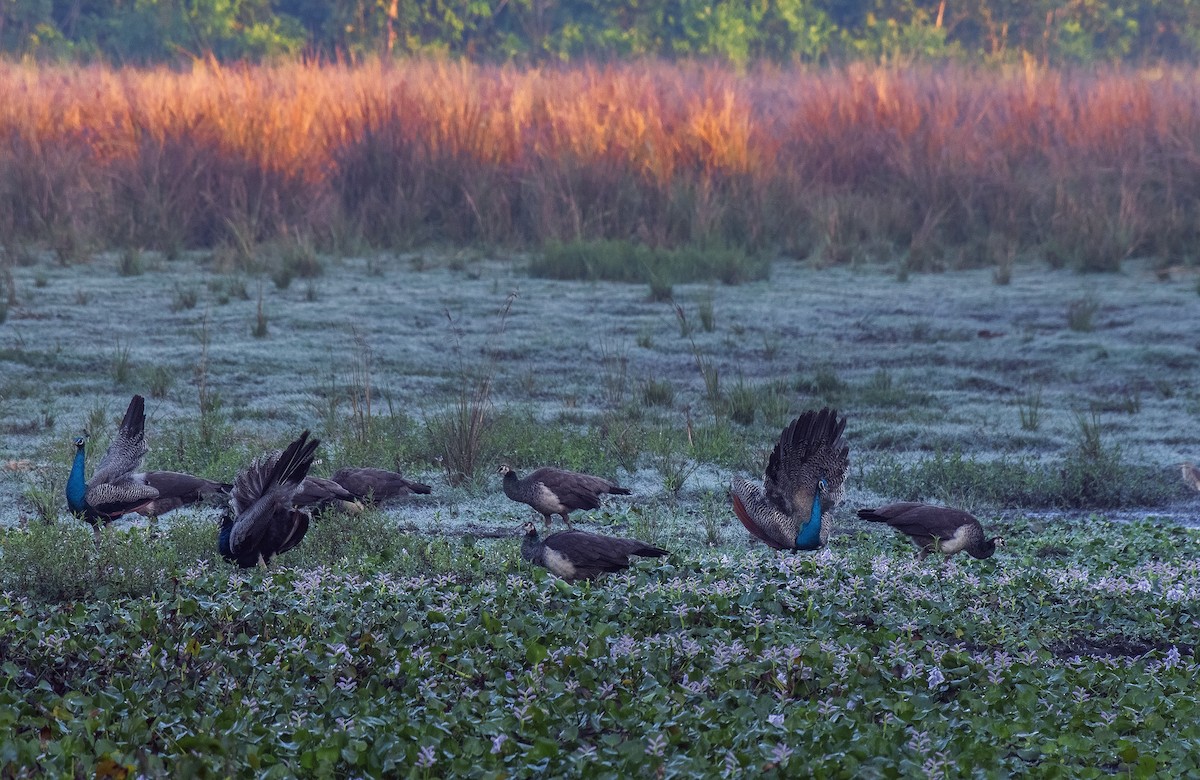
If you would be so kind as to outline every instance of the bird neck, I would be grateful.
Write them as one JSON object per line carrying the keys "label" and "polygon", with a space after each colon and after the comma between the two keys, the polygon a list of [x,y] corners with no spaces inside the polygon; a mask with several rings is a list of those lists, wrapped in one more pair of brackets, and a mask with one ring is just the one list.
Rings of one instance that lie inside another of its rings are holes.
{"label": "bird neck", "polygon": [[522,557],[529,561],[534,562],[538,555],[540,543],[538,536],[536,532],[530,532],[523,537],[521,551]]}
{"label": "bird neck", "polygon": [[233,526],[233,522],[230,517],[223,518],[218,537],[218,552],[227,560],[233,560],[234,556],[231,547],[230,539]]}
{"label": "bird neck", "polygon": [[70,509],[74,512],[81,512],[87,510],[86,497],[86,483],[84,475],[85,467],[85,450],[84,446],[78,446],[66,487],[66,495]]}
{"label": "bird neck", "polygon": [[821,545],[821,520],[822,510],[820,494],[818,491],[814,496],[809,520],[799,529],[795,542],[797,550],[817,550]]}

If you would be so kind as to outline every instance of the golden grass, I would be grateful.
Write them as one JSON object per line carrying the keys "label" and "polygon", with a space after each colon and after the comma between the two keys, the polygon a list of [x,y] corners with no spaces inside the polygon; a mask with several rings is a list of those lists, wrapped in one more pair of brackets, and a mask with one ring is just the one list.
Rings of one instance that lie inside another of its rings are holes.
{"label": "golden grass", "polygon": [[414,62],[401,65],[229,67],[201,64],[191,71],[0,66],[0,228],[15,241],[45,243],[64,253],[111,245],[174,248],[253,243],[301,233],[323,243],[338,237],[394,246],[437,240],[528,245],[550,240],[633,238],[653,244],[724,243],[776,248],[833,262],[903,254],[911,268],[986,264],[1017,251],[1045,252],[1053,261],[1109,269],[1133,253],[1152,253],[1174,261],[1192,259],[1200,216],[1200,82],[1193,71],[1074,73],[1042,70],[892,69],[858,66],[837,70],[763,70],[744,75],[719,67],[642,64],[526,70],[441,62]]}

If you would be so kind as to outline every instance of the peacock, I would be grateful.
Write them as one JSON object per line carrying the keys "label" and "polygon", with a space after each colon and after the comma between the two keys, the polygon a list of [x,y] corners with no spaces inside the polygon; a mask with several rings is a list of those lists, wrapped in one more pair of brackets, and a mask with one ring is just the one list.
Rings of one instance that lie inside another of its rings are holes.
{"label": "peacock", "polygon": [[309,438],[309,431],[305,431],[281,452],[260,456],[236,476],[228,509],[222,520],[218,537],[218,550],[225,559],[246,568],[269,563],[274,557],[295,547],[307,532],[310,519],[309,511],[294,506],[295,497],[311,466],[319,440]]}
{"label": "peacock", "polygon": [[369,500],[379,504],[392,498],[413,494],[432,494],[431,486],[408,479],[398,472],[372,467],[349,467],[340,469],[332,475],[332,479],[360,500]]}
{"label": "peacock", "polygon": [[232,486],[182,473],[167,471],[136,472],[148,450],[145,435],[145,403],[142,395],[133,395],[117,433],[89,481],[85,481],[86,438],[81,436],[74,439],[76,452],[66,488],[66,497],[71,511],[94,525],[100,522],[106,523],[129,513],[157,515],[184,505],[227,494]]}
{"label": "peacock", "polygon": [[542,467],[522,479],[508,464],[501,464],[498,469],[503,478],[503,489],[506,496],[515,501],[527,504],[544,516],[546,526],[550,526],[552,514],[559,514],[567,525],[571,527],[569,513],[575,510],[600,508],[600,495],[607,493],[628,496],[632,491],[599,477],[551,467]]}
{"label": "peacock", "polygon": [[873,522],[883,522],[909,537],[919,549],[917,555],[919,561],[923,561],[931,552],[945,553],[947,559],[957,553],[963,551],[980,560],[991,557],[997,548],[1003,546],[1003,539],[998,536],[988,538],[978,520],[966,511],[953,508],[914,502],[899,502],[873,509],[860,509],[857,514],[862,519]]}
{"label": "peacock", "polygon": [[548,535],[544,541],[540,541],[535,523],[527,521],[524,525],[525,533],[521,548],[521,555],[525,560],[545,568],[568,582],[592,578],[604,573],[620,571],[630,566],[630,556],[660,557],[667,555],[668,551],[637,540],[605,536],[578,530],[568,530]]}
{"label": "peacock", "polygon": [[735,478],[730,486],[734,512],[752,535],[776,550],[817,550],[826,543],[829,532],[828,515],[844,498],[844,482],[849,462],[848,449],[841,437],[846,424],[845,417],[839,419],[836,409],[823,408],[819,411],[805,411],[784,429],[768,460],[762,488],[742,478]]}

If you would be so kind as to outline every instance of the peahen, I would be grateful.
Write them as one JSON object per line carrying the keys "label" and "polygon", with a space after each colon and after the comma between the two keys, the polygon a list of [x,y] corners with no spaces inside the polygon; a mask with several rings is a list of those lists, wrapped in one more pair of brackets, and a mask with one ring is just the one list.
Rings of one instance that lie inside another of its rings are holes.
{"label": "peahen", "polygon": [[66,488],[66,497],[71,511],[94,525],[101,521],[105,523],[129,513],[157,515],[190,503],[227,494],[232,486],[177,472],[163,471],[136,472],[148,450],[145,435],[145,404],[142,395],[133,395],[117,433],[89,481],[85,481],[86,439],[78,436],[74,441],[76,452]]}
{"label": "peahen", "polygon": [[829,532],[828,515],[844,497],[844,483],[849,461],[848,448],[841,439],[847,420],[838,418],[836,410],[824,408],[819,411],[807,410],[784,429],[768,460],[762,488],[744,479],[735,478],[730,486],[734,512],[752,535],[774,549],[817,550],[825,544]]}
{"label": "peahen", "polygon": [[294,506],[298,508],[306,508],[318,511],[331,507],[350,514],[358,514],[364,510],[364,506],[358,501],[356,496],[334,480],[308,475],[303,481],[293,500]]}
{"label": "peahen", "polygon": [[549,467],[542,467],[522,479],[508,464],[501,464],[497,470],[503,477],[503,489],[506,496],[515,501],[527,504],[543,515],[546,525],[550,526],[552,514],[559,514],[567,525],[571,527],[569,513],[575,510],[600,508],[600,495],[607,493],[628,496],[632,491],[600,477]]}
{"label": "peahen", "polygon": [[948,557],[963,551],[978,559],[990,558],[997,548],[1003,545],[1003,539],[998,536],[988,538],[978,520],[963,510],[914,502],[899,502],[873,509],[860,509],[857,514],[862,519],[873,522],[883,522],[909,537],[919,548],[917,558],[923,561],[931,552],[940,552]]}
{"label": "peahen", "polygon": [[140,475],[144,483],[158,491],[158,497],[146,505],[138,509],[138,513],[153,517],[161,515],[178,508],[200,502],[223,503],[228,500],[232,484],[213,481],[184,473],[168,471],[148,471]]}
{"label": "peahen", "polygon": [[309,431],[305,431],[281,452],[259,457],[236,476],[228,509],[222,521],[218,538],[218,550],[224,558],[244,568],[267,564],[277,555],[292,549],[301,541],[308,529],[310,518],[309,511],[295,507],[294,499],[311,466],[319,440],[309,438]]}
{"label": "peahen", "polygon": [[408,479],[398,472],[372,467],[349,467],[340,469],[332,475],[332,479],[360,500],[369,500],[377,503],[381,503],[392,498],[413,494],[431,494],[432,490],[431,486]]}
{"label": "peahen", "polygon": [[595,577],[604,573],[620,571],[630,566],[630,556],[660,557],[667,555],[668,551],[636,540],[605,536],[577,530],[569,530],[551,534],[540,542],[535,523],[527,521],[524,525],[525,533],[521,548],[521,555],[525,560],[545,568],[568,582]]}
{"label": "peahen", "polygon": [[1200,470],[1192,462],[1183,462],[1179,464],[1184,482],[1193,489],[1200,491]]}

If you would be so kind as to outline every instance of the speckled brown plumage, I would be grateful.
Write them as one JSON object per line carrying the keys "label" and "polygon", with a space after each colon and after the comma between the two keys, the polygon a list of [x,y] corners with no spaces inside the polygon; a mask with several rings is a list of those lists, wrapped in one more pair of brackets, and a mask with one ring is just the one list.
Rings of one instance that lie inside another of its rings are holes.
{"label": "speckled brown plumage", "polygon": [[549,535],[544,541],[539,539],[535,523],[529,522],[524,525],[525,534],[522,543],[521,554],[524,559],[545,568],[568,582],[596,577],[600,574],[619,571],[630,567],[630,556],[660,557],[669,554],[666,550],[632,539],[612,537],[576,530],[568,530]]}
{"label": "speckled brown plumage", "polygon": [[398,472],[372,467],[349,467],[340,469],[332,475],[332,479],[360,500],[370,500],[376,503],[381,503],[390,499],[412,494],[432,494],[431,486],[408,479]]}
{"label": "speckled brown plumage", "polygon": [[948,557],[963,551],[976,558],[983,559],[991,557],[1003,541],[1000,537],[987,538],[979,521],[972,515],[962,510],[916,502],[899,502],[872,509],[866,508],[859,510],[857,514],[862,519],[873,522],[881,522],[908,536],[918,548],[918,559],[922,560],[932,552],[940,552]]}
{"label": "speckled brown plumage", "polygon": [[549,467],[539,468],[522,479],[508,464],[499,466],[498,472],[503,475],[503,490],[510,499],[527,504],[543,515],[546,526],[550,525],[552,515],[559,514],[570,528],[569,512],[577,510],[600,508],[600,496],[605,493],[629,495],[632,491],[600,477]]}

